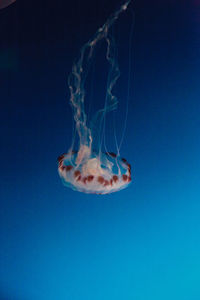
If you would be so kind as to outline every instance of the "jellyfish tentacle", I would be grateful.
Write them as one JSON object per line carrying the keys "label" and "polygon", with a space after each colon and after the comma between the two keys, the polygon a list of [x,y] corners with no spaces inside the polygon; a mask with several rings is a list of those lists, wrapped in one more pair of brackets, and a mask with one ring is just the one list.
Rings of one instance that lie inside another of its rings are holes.
{"label": "jellyfish tentacle", "polygon": [[[102,121],[106,113],[113,110],[117,107],[117,98],[112,94],[112,90],[119,76],[119,70],[117,62],[114,55],[114,43],[113,39],[109,35],[109,29],[118,18],[121,13],[126,10],[131,0],[127,0],[124,4],[109,17],[103,26],[99,28],[92,38],[87,42],[85,43],[81,49],[79,59],[74,62],[71,73],[68,78],[68,83],[70,91],[70,102],[73,108],[74,112],[74,118],[76,126],[80,141],[80,148],[83,144],[91,153],[91,147],[92,141],[94,142],[93,136],[99,136],[101,129]],[[87,117],[84,108],[84,103],[85,91],[84,86],[88,71],[89,67],[88,66],[91,62],[92,55],[96,45],[96,44],[103,39],[105,39],[107,43],[107,47],[106,58],[110,65],[110,70],[107,85],[107,91],[105,103],[104,108],[100,109],[96,114],[92,120],[89,127],[87,124]],[[87,69],[85,66],[86,63]]]}

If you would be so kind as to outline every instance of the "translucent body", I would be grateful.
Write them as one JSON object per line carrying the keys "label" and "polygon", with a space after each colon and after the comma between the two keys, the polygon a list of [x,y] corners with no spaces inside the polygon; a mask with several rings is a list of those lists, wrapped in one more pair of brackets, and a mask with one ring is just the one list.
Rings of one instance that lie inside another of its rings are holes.
{"label": "translucent body", "polygon": [[90,157],[86,159],[84,158],[81,163],[77,165],[77,161],[79,160],[78,153],[73,151],[67,154],[63,154],[58,158],[59,164],[58,170],[59,174],[63,181],[64,185],[65,185],[81,192],[89,193],[104,194],[115,192],[120,190],[128,186],[131,181],[131,167],[125,159],[118,157],[113,153],[101,153],[101,158],[94,152]]}
{"label": "translucent body", "polygon": [[[74,151],[74,138],[71,147],[67,154],[61,155],[58,159],[58,171],[64,185],[78,191],[88,193],[106,194],[120,190],[128,186],[131,181],[131,168],[126,159],[120,158],[118,146],[117,149],[117,154],[106,152],[102,152],[102,146],[103,134],[105,131],[105,117],[107,113],[117,108],[117,99],[112,92],[114,86],[120,74],[117,59],[117,52],[115,48],[114,38],[110,32],[110,28],[122,12],[126,10],[131,0],[127,0],[123,5],[110,16],[103,26],[99,28],[92,38],[88,42],[84,44],[80,51],[80,55],[73,65],[72,70],[68,78],[68,82],[70,93],[70,103],[72,107],[75,124],[75,130],[78,135],[79,141],[78,151]],[[85,84],[94,52],[98,43],[104,41],[106,46],[105,57],[109,67],[107,80],[105,101],[103,103],[103,107],[99,110],[89,119],[85,112]]]}

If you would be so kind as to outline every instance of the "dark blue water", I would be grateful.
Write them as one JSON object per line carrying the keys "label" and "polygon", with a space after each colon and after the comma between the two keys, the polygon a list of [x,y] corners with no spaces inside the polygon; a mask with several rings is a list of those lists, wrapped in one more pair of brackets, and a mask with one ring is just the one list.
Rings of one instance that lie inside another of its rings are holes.
{"label": "dark blue water", "polygon": [[[200,190],[199,186],[200,170],[200,103],[199,99],[200,53],[200,2],[196,0],[186,1],[171,0],[135,1],[130,5],[135,15],[132,46],[130,102],[127,129],[120,153],[131,163],[133,170],[133,183],[125,190],[105,196],[91,195],[75,192],[63,186],[57,172],[57,156],[66,151],[71,143],[72,114],[68,102],[67,76],[82,44],[88,40],[116,7],[117,1],[74,1],[70,4],[60,0],[55,3],[53,1],[16,3],[0,11],[0,96],[1,106],[0,117],[1,165],[0,196],[0,300],[54,300],[105,299],[122,300],[166,300],[171,299],[200,300]],[[126,101],[122,98],[127,91],[127,55],[120,56],[122,78],[125,84],[119,86],[119,104],[123,111]],[[117,26],[118,35],[128,44],[131,14],[122,17]],[[120,136],[121,120],[116,128]],[[112,132],[108,131],[108,141],[112,136]],[[119,111],[119,121],[124,118]]]}

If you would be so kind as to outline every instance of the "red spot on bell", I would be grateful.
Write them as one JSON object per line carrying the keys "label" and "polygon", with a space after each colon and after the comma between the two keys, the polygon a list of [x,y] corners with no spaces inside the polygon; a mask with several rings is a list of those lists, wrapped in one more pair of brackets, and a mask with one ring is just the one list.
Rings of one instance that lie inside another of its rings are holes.
{"label": "red spot on bell", "polygon": [[81,181],[81,176],[80,174],[76,180],[78,181]]}
{"label": "red spot on bell", "polygon": [[82,181],[83,181],[83,182],[85,185],[87,181],[87,177],[84,177]]}
{"label": "red spot on bell", "polygon": [[71,165],[67,165],[66,167],[65,165],[65,169],[67,172],[73,169],[73,166]]}
{"label": "red spot on bell", "polygon": [[122,161],[127,164],[127,160],[124,158],[122,158]]}
{"label": "red spot on bell", "polygon": [[122,175],[123,181],[127,181],[128,177],[128,176],[124,174]]}
{"label": "red spot on bell", "polygon": [[94,176],[93,175],[89,175],[87,178],[88,182],[91,182],[94,178]]}
{"label": "red spot on bell", "polygon": [[58,162],[59,162],[63,160],[64,156],[65,155],[61,155],[57,158]]}
{"label": "red spot on bell", "polygon": [[104,186],[108,186],[109,185],[109,181],[107,180],[104,181]]}
{"label": "red spot on bell", "polygon": [[108,152],[108,153],[111,157],[116,158],[117,155],[116,154],[112,152]]}
{"label": "red spot on bell", "polygon": [[80,176],[81,172],[78,170],[77,169],[74,173],[75,178],[76,177]]}
{"label": "red spot on bell", "polygon": [[98,177],[98,182],[101,184],[105,183],[104,182],[104,178],[101,176]]}
{"label": "red spot on bell", "polygon": [[116,183],[118,180],[118,176],[116,175],[113,176],[113,181]]}

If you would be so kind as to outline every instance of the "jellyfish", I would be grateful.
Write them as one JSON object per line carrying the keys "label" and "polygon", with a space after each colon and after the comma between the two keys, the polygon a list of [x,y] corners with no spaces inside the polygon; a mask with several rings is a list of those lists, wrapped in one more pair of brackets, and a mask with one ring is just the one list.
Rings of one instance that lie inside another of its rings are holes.
{"label": "jellyfish", "polygon": [[[74,150],[74,141],[68,152],[58,156],[58,172],[64,185],[80,192],[99,194],[106,194],[118,191],[127,187],[131,182],[131,166],[126,159],[121,157],[118,150],[117,153],[107,151],[103,152],[101,149],[102,140],[101,136],[102,128],[105,125],[104,120],[107,113],[117,108],[117,98],[113,94],[113,88],[119,76],[119,69],[117,61],[115,57],[115,46],[113,38],[110,33],[110,29],[121,13],[126,10],[131,0],[127,0],[124,4],[119,7],[107,20],[104,25],[100,27],[94,35],[88,42],[84,44],[80,51],[80,55],[73,65],[72,70],[68,78],[68,84],[70,92],[70,102],[73,112],[75,124],[75,130],[79,138],[78,150]],[[84,107],[85,93],[85,83],[88,71],[88,67],[97,45],[104,39],[106,46],[105,55],[109,68],[105,101],[103,107],[95,113],[91,120],[88,120]]]}

